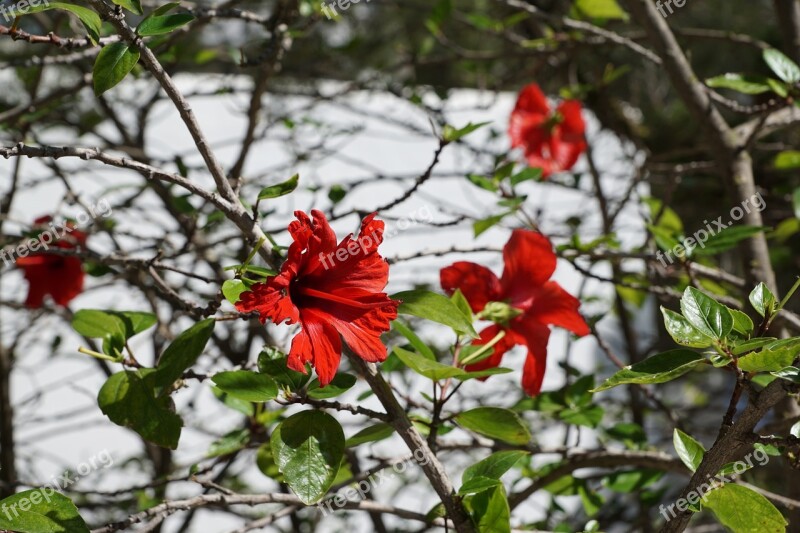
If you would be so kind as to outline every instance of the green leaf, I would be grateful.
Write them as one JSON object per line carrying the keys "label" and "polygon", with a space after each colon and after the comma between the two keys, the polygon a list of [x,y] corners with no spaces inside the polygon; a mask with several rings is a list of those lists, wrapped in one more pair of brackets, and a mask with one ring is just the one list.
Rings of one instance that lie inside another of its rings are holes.
{"label": "green leaf", "polygon": [[702,461],[705,451],[704,447],[700,443],[684,432],[676,428],[673,434],[673,445],[681,461],[694,473]]}
{"label": "green leaf", "polygon": [[207,458],[217,457],[232,454],[245,448],[249,443],[251,434],[249,429],[245,428],[230,432],[225,435],[211,444],[206,454]]}
{"label": "green leaf", "polygon": [[150,442],[171,449],[177,449],[183,423],[180,417],[176,414],[170,396],[158,396],[158,386],[155,382],[155,371],[151,369],[119,372],[109,377],[98,393],[98,404],[104,414],[114,423],[131,429]]}
{"label": "green leaf", "polygon": [[576,0],[575,5],[576,9],[587,18],[600,19],[628,20],[628,15],[620,6],[616,0]]}
{"label": "green leaf", "polygon": [[270,444],[266,443],[259,448],[256,455],[256,464],[260,471],[266,476],[282,483],[285,481],[279,470],[274,458]]}
{"label": "green leaf", "polygon": [[476,525],[476,530],[482,533],[510,533],[511,529],[510,524],[510,511],[509,506],[503,486],[499,485],[479,493],[472,497],[471,504],[473,519]]}
{"label": "green leaf", "polygon": [[310,379],[310,375],[301,373],[287,367],[287,356],[279,350],[269,347],[263,350],[259,355],[257,364],[260,372],[271,377],[281,386],[288,387],[290,390],[295,391],[303,387]]}
{"label": "green leaf", "polygon": [[663,477],[664,472],[650,469],[641,469],[629,471],[612,473],[604,478],[603,483],[611,490],[621,493],[630,493],[646,487],[657,481]]}
{"label": "green leaf", "polygon": [[137,15],[142,15],[143,12],[140,0],[112,0],[113,3],[122,7],[132,12]]}
{"label": "green leaf", "polygon": [[[784,379],[796,384],[800,384],[800,370],[796,367],[792,366],[788,366],[778,371],[770,373],[779,378]],[[795,427],[799,427],[796,424]]]}
{"label": "green leaf", "polygon": [[469,466],[462,475],[462,483],[466,483],[472,479],[481,477],[493,479],[497,480],[509,470],[523,458],[530,453],[526,451],[513,450],[509,451],[500,451],[495,453],[473,465]]}
{"label": "green leaf", "polygon": [[56,491],[51,487],[45,487],[20,492],[0,501],[0,530],[7,530],[22,533],[89,533],[89,529],[71,500]]}
{"label": "green leaf", "polygon": [[773,164],[777,170],[791,170],[800,168],[800,151],[783,151],[776,155]]}
{"label": "green leaf", "polygon": [[475,221],[473,224],[473,228],[474,236],[477,237],[489,229],[493,227],[502,221],[510,212],[506,212],[498,215],[491,216],[487,218]]}
{"label": "green leaf", "polygon": [[771,88],[764,76],[737,74],[739,73],[728,73],[723,75],[711,78],[706,80],[706,85],[712,88],[720,88],[733,90],[743,94],[754,95],[770,92]]}
{"label": "green leaf", "polygon": [[512,369],[500,367],[490,368],[482,370],[468,372],[466,371],[453,377],[460,381],[465,381],[473,379],[479,379],[484,378],[490,376],[509,373],[513,371]]}
{"label": "green leaf", "polygon": [[516,413],[507,409],[492,407],[479,407],[456,415],[455,419],[458,424],[479,434],[512,444],[527,444],[531,438],[530,432]]}
{"label": "green leaf", "polygon": [[258,195],[258,199],[261,200],[271,199],[281,197],[291,193],[298,187],[299,181],[299,174],[296,174],[288,180],[284,182],[271,186],[262,189]]}
{"label": "green leaf", "polygon": [[354,447],[364,443],[380,441],[390,437],[393,435],[394,431],[393,427],[386,423],[380,422],[378,423],[360,430],[346,441],[346,447]]}
{"label": "green leaf", "polygon": [[578,486],[578,493],[587,516],[595,516],[604,504],[604,499],[600,494],[591,490],[585,483]]}
{"label": "green leaf", "polygon": [[470,305],[463,293],[460,289],[456,289],[450,299],[469,320],[472,321],[474,320],[474,316]]}
{"label": "green leaf", "polygon": [[278,393],[278,387],[274,380],[267,375],[249,371],[241,370],[243,371],[230,371],[217,373],[211,379],[219,389],[233,397],[242,400],[250,402],[265,402],[270,401],[276,398]]}
{"label": "green leaf", "polygon": [[558,418],[569,424],[577,425],[592,428],[598,427],[604,415],[604,409],[596,405],[586,406],[588,407],[568,408],[558,413]]}
{"label": "green leaf", "polygon": [[238,301],[242,293],[249,290],[246,284],[242,280],[234,279],[232,280],[226,280],[223,284],[221,290],[227,301],[235,305]]}
{"label": "green leaf", "polygon": [[103,48],[97,56],[93,70],[93,78],[94,92],[98,96],[112,88],[122,81],[131,71],[137,63],[141,54],[138,49],[123,42],[117,42],[108,45]]}
{"label": "green leaf", "polygon": [[491,123],[492,122],[483,122],[475,124],[470,122],[464,127],[457,129],[449,125],[444,125],[442,136],[442,140],[448,143],[457,141],[480,128]]}
{"label": "green leaf", "polygon": [[733,330],[748,336],[752,333],[754,326],[752,319],[745,313],[741,311],[729,308],[729,312],[731,313],[733,320]]}
{"label": "green leaf", "polygon": [[670,335],[677,344],[694,348],[705,348],[711,346],[713,342],[711,338],[696,329],[681,315],[668,309],[661,307],[662,314],[664,318],[665,328]]}
{"label": "green leaf", "polygon": [[152,14],[143,20],[138,26],[136,30],[139,35],[144,36],[150,36],[168,34],[180,27],[194,20],[194,16],[188,13],[180,13],[160,16]]}
{"label": "green leaf", "polygon": [[94,11],[85,7],[63,2],[44,2],[39,5],[30,5],[24,14],[32,14],[55,9],[67,11],[77,16],[87,31],[92,40],[96,43],[99,41],[102,21],[99,15]]}
{"label": "green leaf", "polygon": [[320,411],[303,411],[288,418],[276,427],[271,438],[271,447],[275,461],[289,486],[304,503],[309,505],[321,499],[326,493],[335,479],[344,455],[345,443],[344,434],[340,425],[332,416]]}
{"label": "green leaf", "polygon": [[726,337],[731,331],[733,327],[733,317],[725,306],[693,287],[687,287],[681,300],[681,306],[682,314],[693,327],[702,333],[716,340],[720,340]]}
{"label": "green leaf", "polygon": [[458,333],[470,335],[474,338],[478,337],[471,323],[456,305],[448,298],[440,294],[425,290],[412,290],[398,293],[391,296],[391,298],[402,302],[398,309],[399,313],[415,316],[436,322],[452,328]]}
{"label": "green leaf", "polygon": [[308,396],[314,399],[326,399],[335,397],[342,394],[351,388],[356,384],[357,380],[355,375],[344,373],[337,373],[331,382],[327,386],[320,388],[318,378],[311,382],[307,392]]}
{"label": "green leaf", "polygon": [[774,313],[776,302],[776,298],[769,288],[761,281],[752,291],[749,296],[749,301],[756,311],[763,317],[767,315],[772,316]]}
{"label": "green leaf", "polygon": [[780,511],[768,500],[759,493],[741,485],[733,484],[727,484],[707,493],[704,499],[704,507],[711,510],[720,522],[733,533],[785,533],[787,523]]}
{"label": "green leaf", "polygon": [[459,495],[475,494],[495,487],[501,486],[502,484],[498,479],[494,479],[480,476],[479,477],[475,477],[463,483],[458,492]]}
{"label": "green leaf", "polygon": [[667,382],[675,379],[685,374],[705,360],[702,355],[689,350],[678,349],[655,355],[641,362],[625,367],[606,380],[600,387],[595,388],[592,392],[600,392],[624,384],[654,384]]}
{"label": "green leaf", "polygon": [[755,226],[740,225],[728,227],[719,232],[712,235],[700,246],[692,249],[693,256],[713,256],[731,249],[735,248],[738,243],[771,228]]}
{"label": "green leaf", "polygon": [[392,352],[407,366],[415,372],[432,380],[437,381],[465,374],[465,371],[451,365],[446,365],[409,351],[399,347],[395,347]]}
{"label": "green leaf", "polygon": [[745,372],[776,372],[788,366],[792,365],[800,350],[796,347],[788,347],[769,349],[764,349],[759,352],[752,353],[739,358],[738,363],[740,369]]}
{"label": "green leaf", "polygon": [[756,350],[772,343],[778,339],[770,337],[766,337],[764,338],[756,338],[736,343],[731,351],[734,355],[738,356]]}
{"label": "green leaf", "polygon": [[783,81],[789,84],[794,84],[800,81],[800,68],[790,59],[777,49],[767,49],[763,51],[763,58],[771,70]]}
{"label": "green leaf", "polygon": [[157,385],[163,387],[169,386],[182,376],[184,372],[193,365],[202,353],[214,330],[215,320],[210,318],[197,323],[177,336],[162,354],[157,366],[154,378]]}
{"label": "green leaf", "polygon": [[498,189],[497,183],[493,180],[484,176],[474,174],[470,174],[466,177],[471,183],[485,190],[492,192],[496,192]]}
{"label": "green leaf", "polygon": [[537,181],[541,181],[543,174],[543,170],[540,168],[535,168],[529,167],[511,176],[510,181],[512,186],[515,186],[525,181],[532,180]]}
{"label": "green leaf", "polygon": [[436,360],[436,356],[431,348],[418,337],[414,331],[409,328],[406,324],[399,320],[395,320],[392,324],[393,328],[398,332],[401,333],[418,352],[425,357],[432,360]]}

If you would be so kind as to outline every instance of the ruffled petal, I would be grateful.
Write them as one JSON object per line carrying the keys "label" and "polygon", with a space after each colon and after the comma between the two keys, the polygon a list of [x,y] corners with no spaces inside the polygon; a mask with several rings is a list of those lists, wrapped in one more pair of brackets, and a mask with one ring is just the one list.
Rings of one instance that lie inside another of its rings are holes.
{"label": "ruffled petal", "polygon": [[534,302],[527,314],[540,323],[552,325],[564,328],[580,336],[589,335],[590,329],[579,310],[581,302],[562,288],[557,282],[549,281],[538,292]]}
{"label": "ruffled petal", "polygon": [[242,293],[239,300],[235,305],[238,310],[243,313],[249,313],[255,311],[259,312],[259,320],[264,323],[269,320],[276,324],[284,322],[291,324],[296,323],[299,319],[299,311],[291,299],[289,291],[289,281],[284,277],[273,277],[268,279],[266,283],[259,283],[252,286],[250,290]]}
{"label": "ruffled petal", "polygon": [[525,310],[531,305],[536,295],[537,289],[549,279],[555,270],[556,266],[556,258],[549,240],[543,235],[534,231],[518,229],[513,231],[511,237],[505,246],[503,252],[505,267],[501,281],[504,296],[509,299],[512,307]]}
{"label": "ruffled petal", "polygon": [[[340,336],[335,327],[313,311],[303,311],[301,321],[303,330],[307,336],[307,341],[303,341],[299,348],[311,347],[313,354],[312,364],[318,375],[320,385],[324,386],[330,383],[334,377],[338,369],[341,357],[342,347]],[[301,360],[307,356],[301,353],[297,355]]]}
{"label": "ruffled petal", "polygon": [[440,270],[440,280],[442,288],[448,295],[452,295],[457,289],[461,290],[475,313],[480,312],[489,301],[499,301],[503,299],[502,287],[500,281],[494,273],[486,267],[470,262],[461,261]]}

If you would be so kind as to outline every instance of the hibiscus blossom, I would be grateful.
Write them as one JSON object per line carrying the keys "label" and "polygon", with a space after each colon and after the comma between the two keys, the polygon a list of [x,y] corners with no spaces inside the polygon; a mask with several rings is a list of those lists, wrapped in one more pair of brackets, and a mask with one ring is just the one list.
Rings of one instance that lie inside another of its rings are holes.
{"label": "hibiscus blossom", "polygon": [[[29,283],[29,289],[25,304],[28,308],[41,308],[45,295],[50,295],[58,305],[65,306],[83,290],[84,275],[81,258],[64,256],[43,252],[36,252],[17,259],[16,263]],[[74,223],[68,222],[61,227],[48,226],[38,238],[37,248],[47,249],[51,247],[63,249],[73,249],[86,246],[86,234],[74,229]],[[35,226],[43,226],[52,221],[52,216],[43,216],[34,221]]]}
{"label": "hibiscus blossom", "polygon": [[526,230],[515,230],[503,250],[505,268],[500,279],[486,267],[470,262],[458,262],[441,270],[440,275],[442,288],[449,294],[460,288],[473,310],[482,318],[496,322],[479,333],[481,338],[474,340],[473,345],[485,345],[502,336],[493,347],[490,357],[466,367],[469,372],[498,367],[505,352],[517,345],[526,345],[528,352],[522,375],[522,387],[528,395],[535,396],[540,392],[546,367],[547,349],[551,325],[565,328],[580,336],[588,335],[590,329],[578,310],[581,302],[568,293],[556,282],[549,280],[556,267],[556,258],[549,240],[541,234]]}
{"label": "hibiscus blossom", "polygon": [[300,332],[293,338],[287,364],[290,368],[305,373],[307,362],[315,368],[321,385],[327,385],[335,376],[342,353],[342,338],[356,355],[369,362],[380,362],[387,358],[386,348],[380,340],[381,333],[389,330],[391,321],[397,317],[398,302],[391,299],[383,291],[388,281],[388,263],[378,254],[378,247],[383,239],[384,223],[375,219],[374,213],[363,219],[357,239],[350,234],[337,244],[336,236],[322,212],[313,209],[310,217],[302,211],[295,211],[296,221],[291,222],[288,228],[293,240],[279,274],[251,287],[250,291],[242,293],[236,307],[242,312],[258,311],[261,322],[300,324]]}
{"label": "hibiscus blossom", "polygon": [[522,89],[510,118],[509,131],[512,147],[523,147],[529,166],[543,169],[543,176],[546,177],[553,173],[571,169],[586,149],[585,134],[585,125],[581,113],[581,104],[576,100],[564,100],[552,114],[546,98],[537,84],[532,83]]}

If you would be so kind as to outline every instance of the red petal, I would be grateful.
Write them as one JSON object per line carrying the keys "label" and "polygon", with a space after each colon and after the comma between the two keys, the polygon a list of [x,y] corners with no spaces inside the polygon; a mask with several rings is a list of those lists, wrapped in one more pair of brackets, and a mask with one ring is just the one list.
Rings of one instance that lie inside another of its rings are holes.
{"label": "red petal", "polygon": [[53,272],[49,291],[56,303],[62,306],[66,306],[73,299],[83,291],[84,275],[80,259],[72,257],[64,258],[58,272]]}
{"label": "red petal", "polygon": [[512,322],[512,327],[514,331],[523,337],[528,350],[522,376],[522,388],[529,396],[536,396],[540,392],[546,368],[547,352],[547,346],[549,339],[550,331],[548,327],[531,318],[523,315]]}
{"label": "red petal", "polygon": [[571,141],[582,140],[585,134],[585,123],[582,114],[582,108],[580,102],[575,100],[566,100],[559,105],[557,110],[563,118],[559,126],[563,133],[564,138]]}
{"label": "red petal", "polygon": [[501,281],[504,296],[510,299],[511,306],[523,310],[530,306],[536,294],[536,289],[545,283],[555,271],[556,263],[556,258],[549,240],[541,234],[533,231],[519,229],[514,230],[511,237],[505,246],[503,252],[505,267]]}
{"label": "red petal", "polygon": [[365,291],[350,290],[345,292],[353,303],[359,305],[348,305],[325,299],[308,299],[309,308],[304,307],[303,313],[310,313],[319,320],[331,324],[344,339],[347,344],[358,356],[367,361],[378,362],[386,359],[386,348],[381,339],[382,334],[390,329],[390,322],[397,318],[397,310],[399,302],[392,300],[384,293],[372,293]]}
{"label": "red petal", "polygon": [[514,110],[516,112],[521,111],[546,115],[550,113],[550,107],[544,94],[536,83],[527,84],[520,92]]}
{"label": "red petal", "polygon": [[[321,387],[329,384],[335,375],[339,365],[342,349],[341,339],[336,329],[322,317],[312,312],[304,311],[301,319],[302,327],[308,338],[298,348],[307,350],[310,345],[313,352],[313,359],[312,363],[317,373]],[[295,357],[304,358],[306,354],[300,353]]]}
{"label": "red petal", "polygon": [[302,327],[298,334],[293,338],[290,350],[287,359],[287,365],[290,369],[307,374],[306,367],[306,363],[313,362],[313,350],[310,339],[305,331]]}
{"label": "red petal", "polygon": [[461,261],[440,270],[440,280],[442,288],[448,295],[452,295],[459,288],[470,304],[473,311],[477,313],[481,311],[489,301],[501,301],[503,294],[500,281],[494,273],[484,266],[469,262]]}
{"label": "red petal", "polygon": [[568,293],[556,282],[551,281],[542,286],[533,305],[527,314],[540,323],[553,325],[567,329],[580,336],[588,335],[590,330],[579,310],[581,304],[579,300]]}
{"label": "red petal", "polygon": [[544,114],[513,112],[510,119],[508,132],[511,142],[511,146],[515,148],[519,147],[523,147],[526,152],[541,152],[541,148],[547,138],[547,133],[543,126],[547,118]]}
{"label": "red petal", "polygon": [[[492,355],[485,359],[476,363],[466,366],[465,369],[470,372],[484,370],[498,367],[502,360],[503,355],[517,344],[521,343],[523,339],[519,338],[512,330],[506,330],[506,334],[493,348]],[[472,345],[483,345],[487,344],[497,336],[503,328],[497,325],[492,325],[481,331],[480,338],[472,342]],[[487,378],[480,378],[484,380]]]}
{"label": "red petal", "polygon": [[299,316],[299,311],[292,301],[289,294],[288,283],[284,276],[270,278],[267,282],[253,285],[249,291],[242,293],[236,307],[241,313],[249,313],[256,310],[259,314],[259,320],[263,323],[270,320],[277,325],[285,321],[289,324],[297,323]]}

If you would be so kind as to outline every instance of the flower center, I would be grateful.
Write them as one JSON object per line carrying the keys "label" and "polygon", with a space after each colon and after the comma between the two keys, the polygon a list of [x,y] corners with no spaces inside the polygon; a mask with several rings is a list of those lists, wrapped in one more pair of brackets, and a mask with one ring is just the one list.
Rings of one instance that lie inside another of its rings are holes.
{"label": "flower center", "polygon": [[564,117],[560,112],[556,111],[546,120],[543,126],[548,133],[552,133],[556,126],[560,125],[564,121]]}
{"label": "flower center", "polygon": [[386,301],[367,303],[358,301],[341,296],[307,287],[295,283],[292,288],[292,294],[299,296],[309,297],[328,301],[360,309],[370,309],[382,307],[386,305]]}
{"label": "flower center", "polygon": [[483,310],[478,314],[478,318],[491,321],[503,325],[507,325],[509,321],[523,313],[523,311],[512,306],[505,302],[492,301],[487,303]]}

